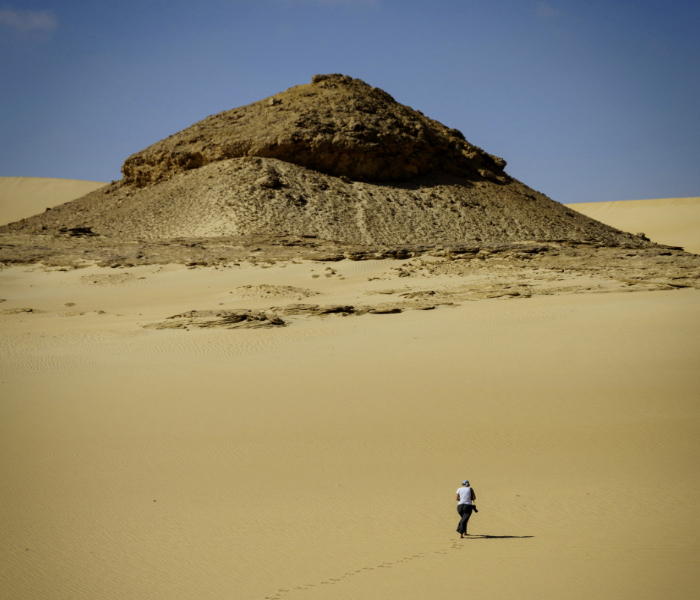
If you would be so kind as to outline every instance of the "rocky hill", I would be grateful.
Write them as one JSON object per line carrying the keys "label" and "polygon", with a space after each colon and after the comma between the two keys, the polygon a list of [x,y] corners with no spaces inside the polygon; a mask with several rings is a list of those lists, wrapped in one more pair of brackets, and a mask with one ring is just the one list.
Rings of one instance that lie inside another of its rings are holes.
{"label": "rocky hill", "polygon": [[311,84],[294,87],[271,98],[210,117],[129,157],[123,165],[124,179],[37,216],[0,228],[0,232],[44,234],[83,227],[103,236],[155,239],[159,238],[236,236],[252,234],[307,235],[352,244],[449,244],[568,240],[601,242],[606,245],[648,246],[645,238],[621,232],[571,210],[508,176],[503,170],[506,162],[467,142],[463,135],[394,100],[390,95],[359,80],[341,75],[314,76]]}

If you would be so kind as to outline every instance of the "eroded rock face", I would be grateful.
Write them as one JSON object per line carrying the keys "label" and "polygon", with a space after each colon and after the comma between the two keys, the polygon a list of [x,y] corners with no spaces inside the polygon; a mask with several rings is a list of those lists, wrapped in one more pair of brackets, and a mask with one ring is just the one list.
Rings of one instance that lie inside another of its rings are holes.
{"label": "eroded rock face", "polygon": [[[296,86],[271,98],[211,116],[129,157],[122,167],[125,184],[144,187],[170,178],[179,173],[231,158],[251,156],[274,158],[328,174],[366,181],[404,181],[437,170],[464,178],[505,183],[509,180],[503,172],[506,162],[467,142],[460,131],[451,129],[396,101],[387,93],[358,79],[337,75],[314,75],[311,84]],[[277,186],[272,174],[264,184],[272,188]]]}

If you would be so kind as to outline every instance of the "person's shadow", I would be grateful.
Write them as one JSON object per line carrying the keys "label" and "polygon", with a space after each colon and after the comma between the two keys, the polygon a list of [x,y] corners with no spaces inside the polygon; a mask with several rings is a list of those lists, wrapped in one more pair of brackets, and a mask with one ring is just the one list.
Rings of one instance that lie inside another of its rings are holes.
{"label": "person's shadow", "polygon": [[460,539],[518,539],[531,538],[535,536],[530,535],[522,536],[500,535],[475,534],[472,534]]}

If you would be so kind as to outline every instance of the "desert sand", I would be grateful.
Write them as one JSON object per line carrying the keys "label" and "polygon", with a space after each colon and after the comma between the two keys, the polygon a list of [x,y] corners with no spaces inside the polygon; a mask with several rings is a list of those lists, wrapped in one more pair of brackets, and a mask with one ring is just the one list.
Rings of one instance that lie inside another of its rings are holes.
{"label": "desert sand", "polygon": [[617,228],[634,233],[643,232],[655,242],[684,247],[688,252],[700,253],[700,197],[676,198],[570,204],[569,207],[585,215]]}
{"label": "desert sand", "polygon": [[27,218],[60,204],[76,199],[105,185],[105,183],[68,179],[29,177],[0,177],[0,226],[5,224]]}
{"label": "desert sand", "polygon": [[[439,296],[472,280],[485,287],[503,278],[496,265],[467,274],[448,269],[445,256],[421,257],[436,264],[423,275],[400,276],[405,260],[239,262],[213,266],[153,264],[116,268],[7,265],[0,272],[0,503],[0,597],[24,600],[257,598],[262,599],[418,599],[469,596],[492,599],[691,598],[700,586],[700,519],[697,508],[700,443],[700,290],[691,287],[625,288],[616,280],[538,266],[543,289],[524,294],[453,295],[454,303],[396,314],[284,316],[285,326],[256,329],[198,328],[193,317],[180,329],[147,328],[189,311],[262,310],[292,303],[343,305],[406,298],[400,294],[436,290]],[[479,496],[467,539],[458,539],[454,491],[468,477]],[[664,242],[681,246],[687,220],[680,204],[663,207],[664,223],[681,234]],[[625,205],[627,219],[644,219]]]}

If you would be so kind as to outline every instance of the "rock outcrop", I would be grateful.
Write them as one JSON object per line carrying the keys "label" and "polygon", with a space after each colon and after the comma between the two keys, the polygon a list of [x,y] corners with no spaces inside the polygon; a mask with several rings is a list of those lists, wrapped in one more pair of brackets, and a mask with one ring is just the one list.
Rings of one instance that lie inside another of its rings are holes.
{"label": "rock outcrop", "polygon": [[[155,184],[182,172],[227,159],[253,156],[278,159],[324,173],[367,181],[404,181],[437,170],[461,177],[507,182],[503,172],[506,162],[467,142],[460,131],[451,129],[396,101],[387,93],[360,80],[342,75],[316,75],[310,84],[293,87],[273,97],[209,117],[129,157],[122,168],[125,183],[139,187]],[[269,179],[267,185],[275,188],[274,179]]]}
{"label": "rock outcrop", "polygon": [[640,247],[652,244],[645,237],[619,231],[565,207],[504,173],[505,162],[466,141],[463,135],[394,100],[390,95],[361,81],[342,75],[315,76],[311,84],[296,86],[273,97],[208,118],[129,157],[123,167],[124,179],[39,215],[0,228],[0,233],[49,234],[85,239],[98,235],[124,239],[218,238],[263,235],[308,237],[363,246],[492,244],[565,241]]}

